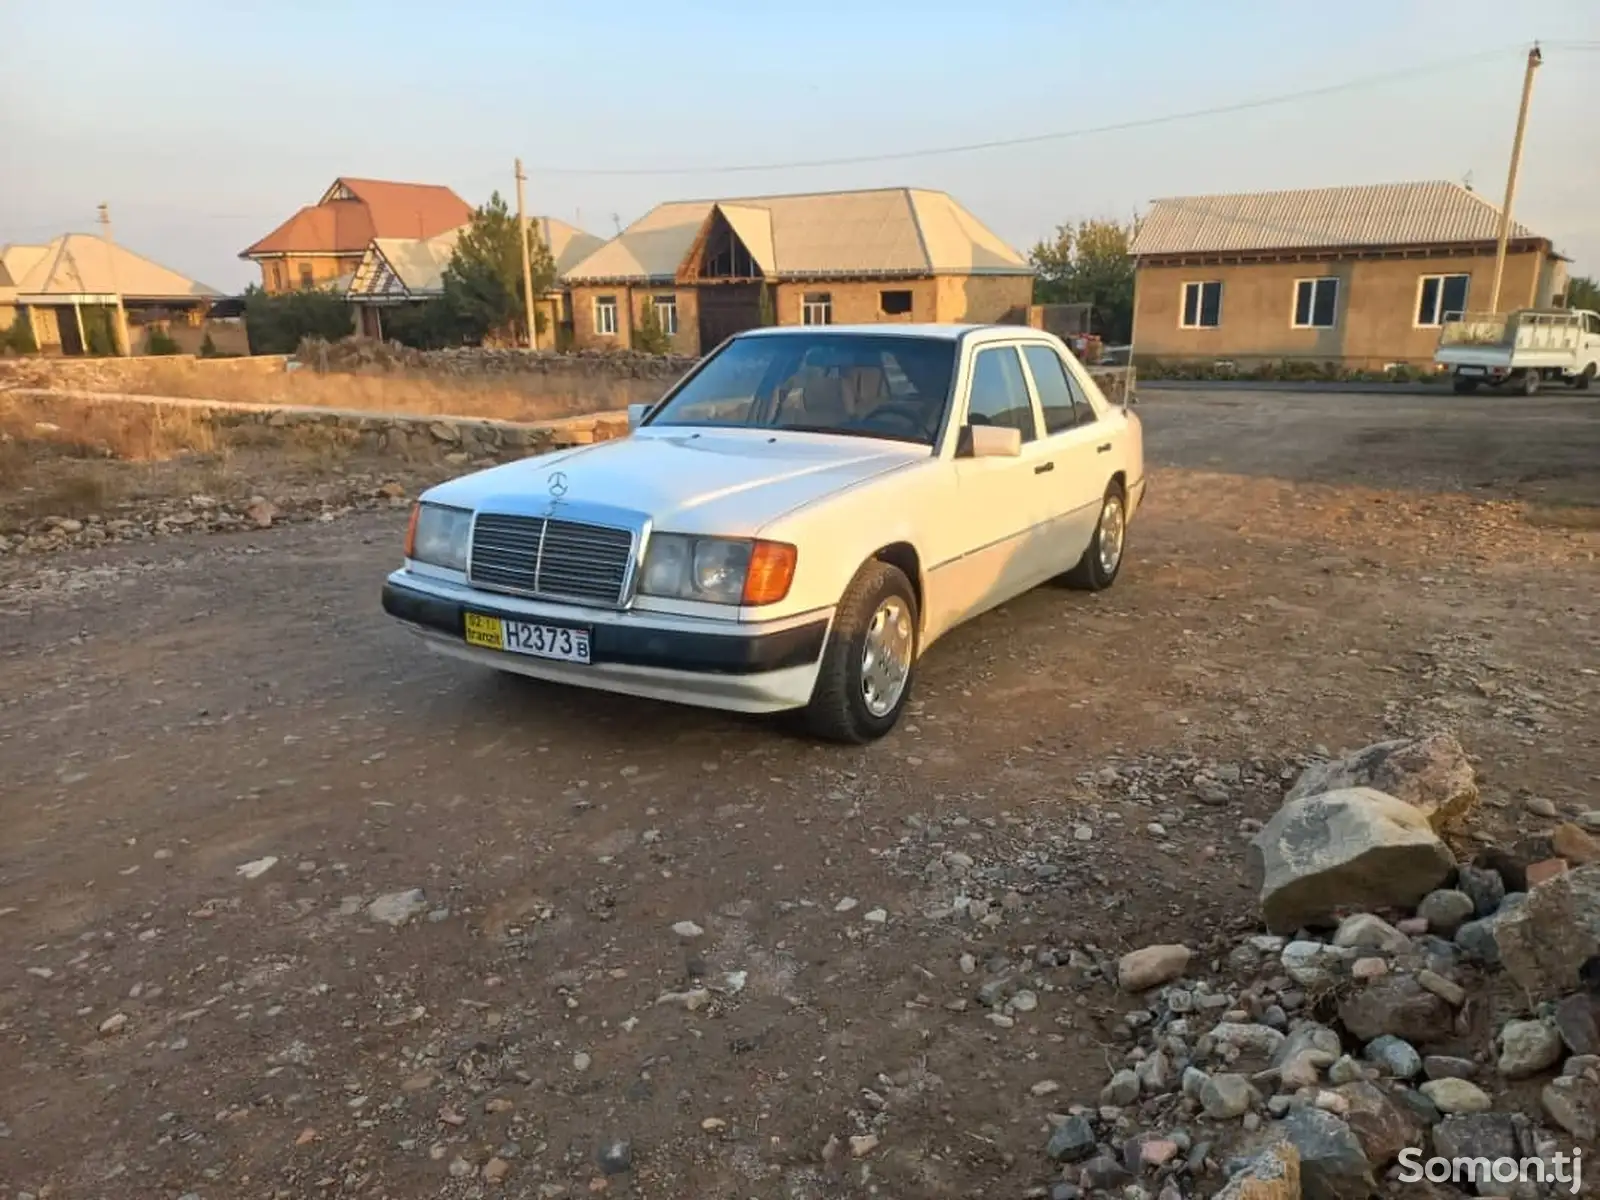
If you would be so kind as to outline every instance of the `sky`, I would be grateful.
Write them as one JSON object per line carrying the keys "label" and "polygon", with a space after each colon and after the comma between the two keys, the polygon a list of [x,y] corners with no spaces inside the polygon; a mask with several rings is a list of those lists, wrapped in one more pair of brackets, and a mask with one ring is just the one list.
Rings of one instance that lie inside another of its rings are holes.
{"label": "sky", "polygon": [[[260,276],[237,252],[318,197],[338,175],[448,184],[473,205],[497,189],[512,199],[514,157],[528,169],[528,207],[607,237],[660,201],[885,186],[945,189],[1021,251],[1079,218],[1127,218],[1161,196],[1432,179],[1465,180],[1498,203],[1504,189],[1527,45],[1540,39],[1546,56],[1535,85],[1514,215],[1575,259],[1574,273],[1600,274],[1600,0],[1353,0],[1316,6],[1284,0],[1129,0],[1124,4],[999,0],[771,0],[590,3],[234,0],[177,13],[125,3],[0,1],[0,245],[95,230],[95,205],[108,202],[119,243],[212,286],[232,292]],[[1354,85],[1281,104],[995,149],[808,168],[719,173],[715,168],[895,154],[1163,118],[1346,84]]]}

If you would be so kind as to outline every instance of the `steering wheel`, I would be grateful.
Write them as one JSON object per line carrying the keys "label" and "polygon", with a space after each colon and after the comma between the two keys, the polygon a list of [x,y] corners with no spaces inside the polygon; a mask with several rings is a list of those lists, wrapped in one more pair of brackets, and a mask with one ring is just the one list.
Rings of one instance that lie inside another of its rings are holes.
{"label": "steering wheel", "polygon": [[925,423],[920,406],[912,406],[901,403],[892,403],[875,408],[858,422],[859,427],[865,430],[880,429],[884,432],[891,433],[902,431],[919,436],[926,435]]}

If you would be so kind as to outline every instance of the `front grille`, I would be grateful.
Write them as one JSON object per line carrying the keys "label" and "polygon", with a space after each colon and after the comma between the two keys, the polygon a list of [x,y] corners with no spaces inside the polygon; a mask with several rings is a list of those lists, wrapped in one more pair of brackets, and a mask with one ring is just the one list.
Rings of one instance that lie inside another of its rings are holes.
{"label": "front grille", "polygon": [[472,583],[490,588],[578,602],[611,606],[621,605],[633,550],[633,534],[627,529],[565,520],[480,513],[476,520],[472,539],[469,577]]}

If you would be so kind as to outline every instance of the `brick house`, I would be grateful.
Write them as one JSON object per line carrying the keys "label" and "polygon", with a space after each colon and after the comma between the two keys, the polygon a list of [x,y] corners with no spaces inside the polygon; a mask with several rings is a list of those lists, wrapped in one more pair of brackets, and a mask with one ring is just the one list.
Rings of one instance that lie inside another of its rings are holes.
{"label": "brick house", "polygon": [[1022,312],[1032,299],[1033,271],[1024,259],[946,193],[910,188],[665,203],[658,206],[562,274],[570,293],[574,344],[579,348],[628,348],[646,306],[653,306],[675,352],[702,355],[736,332],[766,323],[787,325],[877,322],[992,322]]}
{"label": "brick house", "polygon": [[278,227],[240,253],[241,258],[258,263],[262,273],[262,287],[271,294],[303,288],[347,285],[375,238],[430,239],[468,223],[474,213],[469,205],[445,186],[358,179],[343,177],[336,179],[316,204],[305,206]]}
{"label": "brick house", "polygon": [[[1429,365],[1445,315],[1489,304],[1500,208],[1455,182],[1413,183],[1158,199],[1140,225],[1132,249],[1136,262],[1134,354],[1145,361],[1232,361],[1242,369],[1268,362],[1301,360],[1359,369],[1382,369],[1391,364]],[[1499,300],[1501,310],[1549,304],[1565,290],[1565,262],[1546,237],[1513,223]]]}

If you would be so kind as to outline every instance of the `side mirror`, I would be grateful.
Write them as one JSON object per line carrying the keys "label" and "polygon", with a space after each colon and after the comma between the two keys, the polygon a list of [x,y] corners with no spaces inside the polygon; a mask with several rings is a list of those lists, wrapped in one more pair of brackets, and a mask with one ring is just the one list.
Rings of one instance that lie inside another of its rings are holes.
{"label": "side mirror", "polygon": [[1014,428],[988,425],[969,425],[963,426],[960,434],[957,453],[959,457],[985,458],[990,457],[1020,457],[1022,442],[1021,431]]}
{"label": "side mirror", "polygon": [[628,427],[630,432],[639,426],[654,406],[649,403],[634,403],[628,405],[627,411],[628,419]]}

